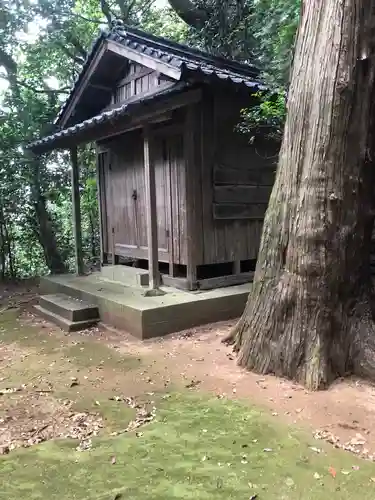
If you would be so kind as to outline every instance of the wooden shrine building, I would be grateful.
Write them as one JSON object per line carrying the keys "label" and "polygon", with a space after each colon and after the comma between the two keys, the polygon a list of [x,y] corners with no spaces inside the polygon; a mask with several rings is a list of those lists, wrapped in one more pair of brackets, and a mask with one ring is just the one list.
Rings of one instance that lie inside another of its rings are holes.
{"label": "wooden shrine building", "polygon": [[249,138],[235,130],[242,109],[252,105],[254,92],[261,88],[258,71],[253,67],[213,56],[117,23],[110,32],[101,34],[95,43],[73,88],[55,122],[55,133],[30,144],[30,149],[37,155],[56,149],[70,149],[73,162],[73,201],[75,228],[77,273],[83,273],[82,260],[78,179],[77,145],[94,141],[97,146],[97,172],[100,212],[101,247],[101,264],[130,264],[149,270],[150,288],[158,288],[159,283],[189,290],[213,288],[250,281],[257,257],[264,216],[274,178],[276,157],[250,144]]}

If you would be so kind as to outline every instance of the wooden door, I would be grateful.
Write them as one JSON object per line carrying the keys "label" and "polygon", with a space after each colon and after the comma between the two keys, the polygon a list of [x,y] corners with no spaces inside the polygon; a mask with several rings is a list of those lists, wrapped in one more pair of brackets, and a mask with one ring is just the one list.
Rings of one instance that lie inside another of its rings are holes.
{"label": "wooden door", "polygon": [[[161,216],[161,221],[163,228],[161,226],[158,235],[160,239],[159,245],[167,246],[170,264],[184,264],[186,259],[185,242],[185,213],[186,209],[185,198],[185,167],[183,153],[183,137],[180,132],[170,133],[164,135],[160,135],[161,161],[162,165],[158,165],[159,173],[155,172],[159,176],[160,182],[164,183],[163,188],[158,190],[159,195],[159,199],[165,198],[164,210]],[[160,211],[157,212],[159,217]]]}
{"label": "wooden door", "polygon": [[[137,259],[148,259],[147,226],[145,190],[145,175],[143,155],[143,138],[141,133],[126,134],[119,142],[112,145],[104,170],[104,184],[106,203],[103,213],[104,245],[109,254],[112,250],[112,241],[115,242],[116,254]],[[156,193],[159,261],[178,264],[185,264],[186,254],[184,241],[185,237],[185,172],[183,156],[183,138],[181,133],[164,134],[160,131],[153,136],[151,143],[151,154],[155,170],[155,181]]]}

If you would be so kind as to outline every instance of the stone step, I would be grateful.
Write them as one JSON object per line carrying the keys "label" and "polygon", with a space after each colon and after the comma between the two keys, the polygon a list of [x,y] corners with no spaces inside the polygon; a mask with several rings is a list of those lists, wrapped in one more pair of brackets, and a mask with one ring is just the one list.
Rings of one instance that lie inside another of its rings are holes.
{"label": "stone step", "polygon": [[120,283],[126,286],[134,286],[138,287],[143,286],[148,286],[149,282],[149,274],[147,270],[137,268],[124,265],[106,265],[101,268],[101,275],[102,279],[103,279]]}
{"label": "stone step", "polygon": [[39,304],[42,308],[66,319],[71,322],[78,322],[90,320],[99,320],[99,314],[98,307],[92,304],[70,297],[67,295],[61,293],[59,294],[54,294],[44,295],[40,297]]}
{"label": "stone step", "polygon": [[52,323],[56,324],[58,326],[63,330],[67,332],[73,332],[83,330],[95,325],[99,320],[99,318],[92,319],[88,319],[81,321],[72,321],[43,307],[39,305],[35,305],[34,307],[37,313],[44,318]]}

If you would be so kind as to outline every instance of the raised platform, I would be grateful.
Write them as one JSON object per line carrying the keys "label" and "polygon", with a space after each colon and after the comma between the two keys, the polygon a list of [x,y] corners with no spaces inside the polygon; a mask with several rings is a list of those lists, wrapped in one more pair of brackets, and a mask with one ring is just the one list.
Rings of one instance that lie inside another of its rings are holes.
{"label": "raised platform", "polygon": [[46,294],[64,293],[69,296],[77,298],[98,306],[101,320],[105,323],[127,331],[137,337],[143,339],[159,336],[208,323],[234,318],[240,316],[244,309],[250,289],[251,283],[206,291],[188,292],[175,289],[171,287],[162,287],[166,295],[154,297],[145,297],[145,289],[140,287],[128,286],[104,279],[101,273],[94,273],[88,276],[78,277],[71,275],[50,276],[41,279],[41,293]]}

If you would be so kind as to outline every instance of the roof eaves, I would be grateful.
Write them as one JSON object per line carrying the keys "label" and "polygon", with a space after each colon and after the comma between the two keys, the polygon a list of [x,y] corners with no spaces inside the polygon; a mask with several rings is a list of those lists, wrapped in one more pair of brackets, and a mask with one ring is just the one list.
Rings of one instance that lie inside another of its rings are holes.
{"label": "roof eaves", "polygon": [[74,136],[78,132],[85,131],[97,125],[114,120],[126,115],[134,107],[143,103],[150,103],[158,98],[161,98],[171,94],[177,93],[190,87],[187,83],[179,82],[174,85],[149,96],[146,96],[130,103],[125,103],[118,107],[111,110],[105,111],[91,118],[77,124],[35,141],[27,145],[26,148],[30,150],[34,150],[47,145],[61,138]]}
{"label": "roof eaves", "polygon": [[58,126],[61,120],[64,113],[67,109],[72,99],[75,92],[83,78],[86,71],[89,67],[95,53],[99,47],[101,43],[105,41],[108,37],[108,33],[104,31],[100,31],[100,33],[93,42],[81,69],[78,75],[73,84],[72,88],[68,97],[64,103],[61,107],[53,123],[56,126]]}

